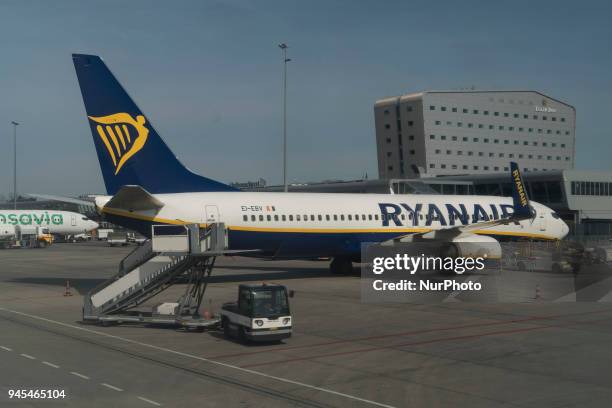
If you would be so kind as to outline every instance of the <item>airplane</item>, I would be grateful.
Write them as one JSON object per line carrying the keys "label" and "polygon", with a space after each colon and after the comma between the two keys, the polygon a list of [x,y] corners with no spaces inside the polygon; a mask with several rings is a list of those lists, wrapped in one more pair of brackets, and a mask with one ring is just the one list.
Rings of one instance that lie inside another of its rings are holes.
{"label": "airplane", "polygon": [[180,225],[190,223],[205,225],[221,222],[226,224],[229,249],[242,250],[258,250],[252,255],[274,259],[331,258],[330,269],[335,273],[349,273],[353,262],[359,262],[362,243],[407,242],[425,240],[448,247],[448,243],[458,256],[464,255],[475,241],[491,248],[491,257],[501,257],[500,239],[524,239],[561,240],[570,230],[553,210],[541,204],[529,201],[517,163],[510,163],[514,197],[434,195],[346,194],[255,192],[243,192],[225,184],[193,173],[180,162],[155,130],[150,120],[137,106],[100,57],[95,55],[73,54],[73,60],[107,193],[96,198],[97,209],[111,222],[135,230],[150,238],[152,224]]}
{"label": "airplane", "polygon": [[98,224],[80,213],[66,211],[44,210],[0,210],[0,235],[7,236],[15,235],[16,227],[20,227],[23,230],[34,229],[38,227],[48,228],[49,233],[60,235],[74,235],[88,232],[98,228]]}

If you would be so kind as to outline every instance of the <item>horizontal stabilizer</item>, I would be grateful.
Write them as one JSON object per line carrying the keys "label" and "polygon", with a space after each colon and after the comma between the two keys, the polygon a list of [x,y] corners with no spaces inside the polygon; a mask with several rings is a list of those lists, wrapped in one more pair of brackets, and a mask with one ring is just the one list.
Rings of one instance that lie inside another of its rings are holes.
{"label": "horizontal stabilizer", "polygon": [[143,188],[139,186],[131,185],[123,186],[104,206],[104,208],[117,209],[119,210],[130,211],[160,210],[165,204],[156,198]]}

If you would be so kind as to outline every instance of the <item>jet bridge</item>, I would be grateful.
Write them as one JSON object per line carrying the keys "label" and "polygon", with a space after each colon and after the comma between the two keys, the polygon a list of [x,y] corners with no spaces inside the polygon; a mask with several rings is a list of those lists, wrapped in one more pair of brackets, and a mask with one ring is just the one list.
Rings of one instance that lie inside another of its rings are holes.
{"label": "jet bridge", "polygon": [[[225,254],[235,254],[239,251],[227,251],[227,232],[224,223],[215,223],[201,229],[198,224],[184,225],[152,225],[152,238],[129,254],[120,262],[118,273],[112,278],[93,289],[84,297],[83,320],[99,322],[104,324],[128,322],[178,325],[196,328],[201,328],[219,323],[217,318],[205,318],[199,315],[200,306],[217,256]],[[174,284],[186,282],[185,292],[176,302],[159,304],[148,311],[135,309]]]}

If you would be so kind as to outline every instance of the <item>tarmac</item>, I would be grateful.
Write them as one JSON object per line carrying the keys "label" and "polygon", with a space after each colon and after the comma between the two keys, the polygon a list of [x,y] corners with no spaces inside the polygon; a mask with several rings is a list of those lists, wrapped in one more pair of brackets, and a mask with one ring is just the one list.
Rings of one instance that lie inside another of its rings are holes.
{"label": "tarmac", "polygon": [[[329,274],[327,261],[273,261],[236,257],[218,258],[202,307],[215,314],[223,303],[236,299],[238,283],[264,281],[284,284],[296,294],[290,301],[294,323],[293,337],[280,343],[248,345],[225,339],[220,331],[186,332],[180,329],[126,325],[105,327],[81,323],[82,294],[115,274],[119,262],[133,247],[111,248],[102,242],[56,244],[46,249],[0,251],[0,406],[15,407],[153,407],[488,407],[609,407],[612,400],[612,307],[608,302],[551,301],[543,285],[543,300],[517,296],[513,302],[472,302],[457,300],[450,302],[362,302],[360,271],[349,277]],[[9,399],[9,390],[65,390],[64,399]],[[155,301],[176,301],[184,285],[177,285],[162,293]],[[66,280],[70,283],[72,296],[64,296]],[[536,276],[534,272],[523,272],[523,276]]]}

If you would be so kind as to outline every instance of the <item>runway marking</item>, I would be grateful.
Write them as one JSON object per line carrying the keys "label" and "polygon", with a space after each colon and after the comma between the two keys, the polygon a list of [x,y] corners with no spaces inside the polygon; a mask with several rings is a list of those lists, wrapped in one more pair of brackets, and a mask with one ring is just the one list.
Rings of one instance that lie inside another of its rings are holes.
{"label": "runway marking", "polygon": [[117,387],[107,383],[101,383],[101,385],[108,388],[119,392],[123,391],[123,389]]}
{"label": "runway marking", "polygon": [[155,401],[142,397],[138,396],[137,398],[143,401],[156,406],[160,406],[163,405]]}
{"label": "runway marking", "polygon": [[69,373],[73,375],[74,375],[83,379],[88,380],[91,378],[87,376],[79,373],[77,372],[72,371],[72,372]]}
{"label": "runway marking", "polygon": [[13,349],[4,346],[0,346],[0,349],[2,349],[6,351],[11,352],[12,350]]}
{"label": "runway marking", "polygon": [[46,365],[53,368],[59,368],[61,367],[57,365],[46,361],[42,361],[42,364]]}
{"label": "runway marking", "polygon": [[22,354],[24,353],[20,354],[22,356],[26,358],[31,360],[35,360],[36,358],[33,356],[26,354]]}
{"label": "runway marking", "polygon": [[114,339],[164,352],[205,362],[219,366],[277,381],[305,388],[367,404],[385,408],[396,408],[395,406],[367,399],[302,382],[272,375],[226,363],[170,349],[102,332],[72,325],[38,316],[0,307],[0,310],[10,313],[58,325],[65,327]]}

